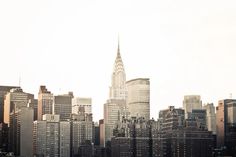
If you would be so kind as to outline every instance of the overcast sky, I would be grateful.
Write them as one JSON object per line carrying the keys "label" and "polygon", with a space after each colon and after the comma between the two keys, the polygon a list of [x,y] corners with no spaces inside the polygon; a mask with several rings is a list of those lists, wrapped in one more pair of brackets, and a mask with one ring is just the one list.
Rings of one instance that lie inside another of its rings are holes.
{"label": "overcast sky", "polygon": [[24,91],[33,93],[37,95],[40,85],[46,85],[48,89],[55,94],[63,94],[73,90],[75,96],[86,97],[92,97],[94,118],[96,122],[103,117],[103,105],[108,98],[112,72],[117,50],[117,44],[118,32],[120,36],[120,49],[128,80],[139,77],[150,77],[151,91],[151,117],[157,118],[160,109],[164,109],[171,105],[181,108],[184,95],[193,94],[201,95],[203,102],[212,102],[216,105],[218,99],[229,98],[230,93],[236,98],[236,1],[208,0],[142,0],[120,0],[116,1],[110,0],[77,0],[65,1],[57,0],[53,1],[45,0],[36,1],[32,0],[10,1],[0,1],[0,85],[17,85],[21,76],[21,85]]}

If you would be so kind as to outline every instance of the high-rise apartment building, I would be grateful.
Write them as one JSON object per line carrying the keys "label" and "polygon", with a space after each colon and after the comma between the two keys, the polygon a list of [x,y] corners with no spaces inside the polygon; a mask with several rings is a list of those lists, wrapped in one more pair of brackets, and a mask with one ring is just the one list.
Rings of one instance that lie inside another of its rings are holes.
{"label": "high-rise apartment building", "polygon": [[74,93],[70,92],[67,94],[55,96],[54,97],[53,109],[53,113],[57,115],[60,115],[60,119],[62,120],[66,120],[70,119],[72,112],[72,102],[73,94]]}
{"label": "high-rise apartment building", "polygon": [[236,154],[236,99],[223,99],[225,100],[221,100],[218,102],[218,106],[216,108],[216,125],[217,143],[217,147],[220,148],[224,149],[224,155],[232,155],[232,156]]}
{"label": "high-rise apartment building", "polygon": [[70,157],[71,155],[71,123],[68,121],[60,121],[60,127],[59,146],[60,149],[59,150],[60,157]]}
{"label": "high-rise apartment building", "polygon": [[208,131],[212,131],[214,135],[215,133],[216,135],[216,118],[215,107],[213,103],[207,103],[209,104],[205,104],[203,107],[204,110],[205,108],[206,112],[206,123]]}
{"label": "high-rise apartment building", "polygon": [[43,115],[46,114],[53,114],[53,94],[49,91],[47,90],[46,86],[40,86],[39,92],[38,95],[38,120],[42,120]]}
{"label": "high-rise apartment building", "polygon": [[50,156],[59,157],[60,155],[59,147],[60,145],[60,125],[59,121],[60,121],[59,115],[45,114],[44,116],[43,114],[42,120],[40,120],[34,121],[33,138],[34,138],[33,143],[34,155],[39,156]]}
{"label": "high-rise apartment building", "polygon": [[127,107],[131,118],[132,117],[143,117],[148,120],[150,119],[150,83],[148,78],[138,78],[126,82],[127,88]]}
{"label": "high-rise apartment building", "polygon": [[79,110],[79,107],[83,106],[85,110],[85,114],[92,114],[92,99],[90,98],[76,97],[77,98],[73,98],[72,101],[72,113],[74,114],[78,114]]}
{"label": "high-rise apartment building", "polygon": [[183,104],[183,108],[185,112],[185,117],[186,119],[190,117],[188,117],[189,113],[191,113],[193,109],[202,109],[202,103],[200,95],[187,95],[185,96],[184,97]]}

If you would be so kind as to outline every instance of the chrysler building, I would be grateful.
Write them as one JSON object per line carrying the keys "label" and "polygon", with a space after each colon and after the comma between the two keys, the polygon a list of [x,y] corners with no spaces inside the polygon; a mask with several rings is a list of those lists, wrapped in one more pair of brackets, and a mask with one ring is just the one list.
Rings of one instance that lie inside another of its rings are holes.
{"label": "chrysler building", "polygon": [[125,100],[126,98],[127,93],[126,92],[126,76],[123,63],[122,60],[120,52],[119,41],[118,42],[118,46],[116,59],[114,65],[114,67],[112,75],[112,80],[110,90],[110,99],[120,99]]}

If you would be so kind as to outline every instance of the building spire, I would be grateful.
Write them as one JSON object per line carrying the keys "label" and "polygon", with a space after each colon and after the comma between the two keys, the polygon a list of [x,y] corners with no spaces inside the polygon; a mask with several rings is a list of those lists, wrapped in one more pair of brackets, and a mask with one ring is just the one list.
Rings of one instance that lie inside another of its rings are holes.
{"label": "building spire", "polygon": [[120,43],[119,32],[118,34],[118,47],[117,54],[120,55]]}

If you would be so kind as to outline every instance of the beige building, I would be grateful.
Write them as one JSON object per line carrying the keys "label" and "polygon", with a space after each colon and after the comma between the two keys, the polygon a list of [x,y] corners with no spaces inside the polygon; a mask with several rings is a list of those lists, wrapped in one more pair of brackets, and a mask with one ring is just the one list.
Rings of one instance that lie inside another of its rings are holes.
{"label": "beige building", "polygon": [[53,98],[54,100],[53,94],[49,91],[47,90],[46,86],[40,86],[39,92],[38,95],[38,120],[42,120],[43,115],[46,114],[53,114]]}
{"label": "beige building", "polygon": [[187,95],[185,96],[184,97],[183,104],[183,108],[185,112],[185,117],[186,119],[189,118],[189,114],[192,113],[193,108],[194,109],[202,109],[202,103],[200,95]]}
{"label": "beige building", "polygon": [[206,126],[207,124],[208,131],[212,131],[214,135],[215,133],[216,135],[216,118],[215,107],[213,103],[207,103],[209,104],[205,104],[203,107],[204,110],[205,108],[206,112]]}
{"label": "beige building", "polygon": [[9,126],[10,117],[10,113],[17,110],[18,109],[20,109],[22,107],[26,107],[28,103],[29,98],[28,97],[28,93],[22,92],[24,91],[20,88],[13,88],[15,89],[11,89],[10,92],[7,93],[5,97],[4,104],[4,123],[8,124]]}
{"label": "beige building", "polygon": [[92,99],[90,98],[76,97],[77,98],[73,98],[72,101],[72,113],[74,114],[78,114],[79,110],[79,107],[84,107],[85,111],[85,114],[92,114]]}
{"label": "beige building", "polygon": [[131,118],[132,117],[143,117],[147,120],[151,119],[150,118],[150,82],[148,78],[138,78],[126,82],[128,94],[127,97],[127,107]]}

